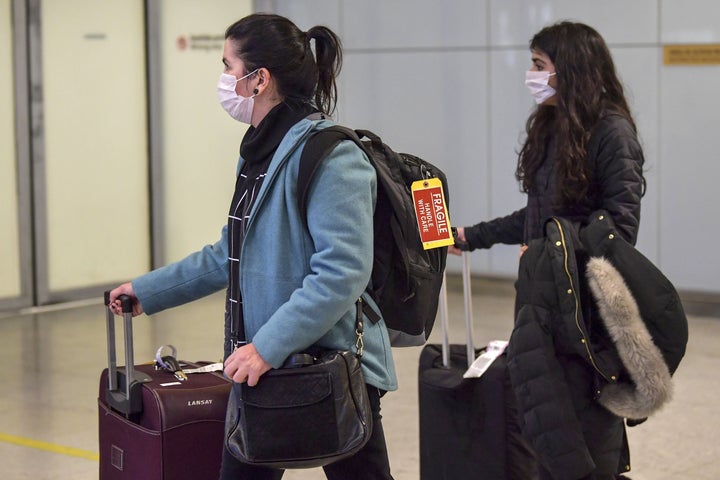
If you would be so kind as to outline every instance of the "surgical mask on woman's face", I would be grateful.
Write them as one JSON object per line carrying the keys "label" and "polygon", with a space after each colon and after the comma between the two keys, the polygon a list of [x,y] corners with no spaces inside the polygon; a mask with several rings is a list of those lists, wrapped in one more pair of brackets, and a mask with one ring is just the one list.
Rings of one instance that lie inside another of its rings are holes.
{"label": "surgical mask on woman's face", "polygon": [[551,73],[544,71],[539,71],[531,70],[526,72],[525,84],[529,89],[537,104],[541,104],[556,94],[556,90],[548,84],[551,76],[555,75],[555,72]]}
{"label": "surgical mask on woman's face", "polygon": [[238,79],[233,75],[222,73],[220,76],[217,87],[218,97],[221,105],[230,116],[238,121],[248,124],[250,124],[254,105],[254,95],[250,97],[244,97],[236,94],[236,86],[237,82],[244,79],[257,72],[256,70]]}

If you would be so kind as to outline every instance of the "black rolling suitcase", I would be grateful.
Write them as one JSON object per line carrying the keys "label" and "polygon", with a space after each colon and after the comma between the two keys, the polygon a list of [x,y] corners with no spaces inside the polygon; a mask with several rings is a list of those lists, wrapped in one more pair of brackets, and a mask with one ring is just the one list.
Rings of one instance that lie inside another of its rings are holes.
{"label": "black rolling suitcase", "polygon": [[467,345],[449,344],[448,337],[447,298],[444,284],[441,294],[440,313],[442,328],[442,345],[428,344],[422,350],[419,363],[420,480],[456,480],[460,479],[505,480],[531,480],[537,477],[537,469],[533,455],[520,434],[515,412],[515,403],[507,372],[505,354],[498,357],[480,378],[462,378],[472,361],[486,349],[475,349],[473,345],[473,329],[468,254],[463,252],[463,276],[467,341]]}
{"label": "black rolling suitcase", "polygon": [[[219,476],[223,444],[226,407],[231,385],[221,372],[195,373],[187,375],[187,380],[180,381],[169,371],[155,369],[152,364],[134,365],[132,335],[132,307],[127,297],[123,303],[125,349],[125,367],[118,367],[116,363],[114,314],[106,307],[108,342],[108,368],[101,373],[98,398],[99,416],[99,447],[100,451],[99,480],[216,480]],[[200,368],[201,364],[180,362],[180,366]]]}

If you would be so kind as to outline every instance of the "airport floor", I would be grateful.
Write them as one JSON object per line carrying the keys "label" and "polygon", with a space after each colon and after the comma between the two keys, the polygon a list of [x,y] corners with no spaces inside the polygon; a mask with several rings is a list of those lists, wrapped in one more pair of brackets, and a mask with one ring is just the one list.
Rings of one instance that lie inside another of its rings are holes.
{"label": "airport floor", "polygon": [[[104,308],[99,301],[23,312],[0,312],[0,392],[0,477],[4,480],[89,480],[98,478],[97,401],[99,373],[107,364]],[[675,375],[675,396],[672,402],[647,422],[629,430],[633,480],[717,480],[720,476],[720,414],[717,407],[720,385],[716,369],[720,368],[720,319],[715,315],[689,315],[690,339],[687,354]],[[178,348],[180,359],[219,361],[222,349],[222,296],[214,295],[200,301],[153,316],[135,318],[134,327],[136,364],[151,360],[158,346],[171,343]],[[417,384],[418,348],[393,349],[401,388],[385,396],[382,405],[383,419],[394,478],[398,480],[419,480],[419,458]],[[477,346],[494,339],[507,339],[512,327],[513,285],[504,281],[473,279],[474,340]],[[448,282],[452,343],[462,343],[465,335],[462,292],[456,278]],[[288,471],[284,478],[291,480],[325,479],[321,469]],[[431,342],[439,343],[440,326],[431,335]]]}

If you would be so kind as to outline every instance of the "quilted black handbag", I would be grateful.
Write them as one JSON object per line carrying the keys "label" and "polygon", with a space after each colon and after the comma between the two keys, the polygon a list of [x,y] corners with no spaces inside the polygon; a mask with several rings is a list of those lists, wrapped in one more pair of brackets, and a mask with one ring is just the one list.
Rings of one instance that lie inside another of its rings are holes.
{"label": "quilted black handbag", "polygon": [[372,415],[367,391],[360,364],[362,352],[362,310],[358,304],[358,353],[335,350],[293,354],[282,368],[270,370],[262,376],[256,386],[251,387],[244,383],[233,383],[227,411],[225,446],[231,454],[244,463],[284,469],[320,467],[353,455],[367,443],[372,431]]}

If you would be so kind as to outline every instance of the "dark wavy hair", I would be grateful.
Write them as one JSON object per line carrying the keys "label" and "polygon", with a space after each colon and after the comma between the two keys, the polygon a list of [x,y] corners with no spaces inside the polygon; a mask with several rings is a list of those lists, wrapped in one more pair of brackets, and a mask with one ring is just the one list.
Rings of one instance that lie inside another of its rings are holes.
{"label": "dark wavy hair", "polygon": [[617,76],[613,60],[605,41],[597,31],[584,24],[564,21],[541,29],[531,40],[530,49],[542,52],[548,56],[555,66],[557,85],[557,106],[539,105],[526,122],[527,138],[519,154],[516,177],[521,184],[522,191],[527,192],[533,188],[536,174],[545,159],[551,135],[556,139],[557,176],[560,200],[566,204],[582,199],[589,191],[590,175],[586,158],[586,149],[592,128],[605,113],[612,112],[622,115],[636,128],[626,101],[622,84]]}
{"label": "dark wavy hair", "polygon": [[[234,23],[226,30],[225,38],[233,41],[237,48],[236,53],[243,62],[248,73],[259,68],[266,68],[274,77],[278,86],[278,93],[287,98],[311,102],[320,110],[328,115],[334,112],[337,102],[337,90],[336,79],[342,67],[342,49],[340,39],[328,27],[316,26],[305,32],[301,30],[287,18],[273,14],[252,14]],[[315,39],[315,50],[314,54],[310,42]]]}

